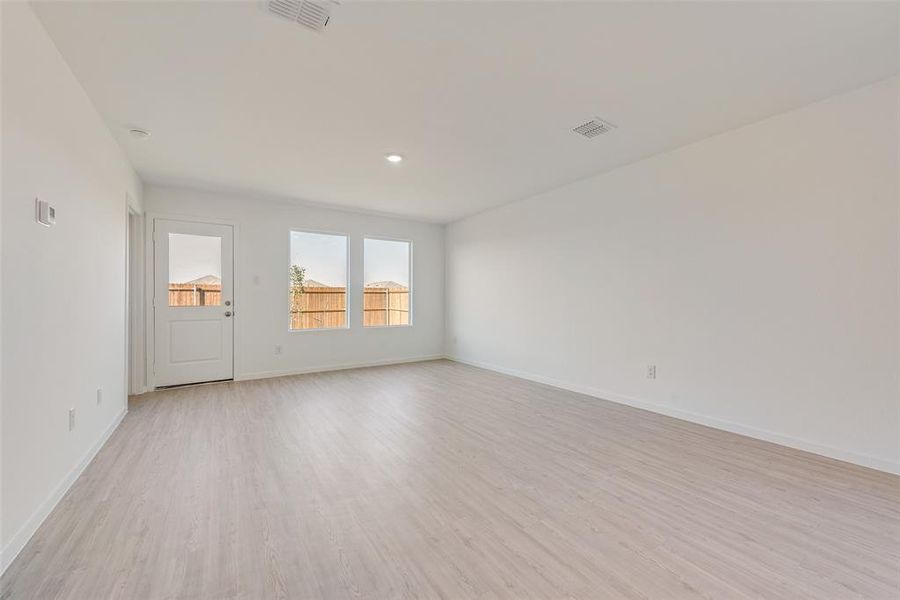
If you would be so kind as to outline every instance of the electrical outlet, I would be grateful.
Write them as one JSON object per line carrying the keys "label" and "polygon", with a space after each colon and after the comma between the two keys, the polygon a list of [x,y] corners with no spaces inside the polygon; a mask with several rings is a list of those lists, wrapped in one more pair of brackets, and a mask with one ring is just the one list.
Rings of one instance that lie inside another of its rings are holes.
{"label": "electrical outlet", "polygon": [[75,419],[76,415],[75,408],[70,408],[68,416],[69,416],[68,424],[68,428],[70,432],[74,430],[75,426]]}
{"label": "electrical outlet", "polygon": [[102,387],[98,387],[96,391],[96,403],[99,407],[102,403]]}
{"label": "electrical outlet", "polygon": [[277,355],[281,355],[282,353],[282,349],[281,345],[275,345],[274,348],[274,354]]}
{"label": "electrical outlet", "polygon": [[647,366],[647,378],[650,379],[656,379],[656,364],[652,364]]}

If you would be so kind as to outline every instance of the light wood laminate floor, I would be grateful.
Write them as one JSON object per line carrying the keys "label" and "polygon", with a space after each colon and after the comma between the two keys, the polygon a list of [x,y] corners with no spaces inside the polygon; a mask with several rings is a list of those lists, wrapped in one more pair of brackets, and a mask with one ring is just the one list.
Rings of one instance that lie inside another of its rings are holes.
{"label": "light wood laminate floor", "polygon": [[438,361],[162,391],[135,398],[123,423],[0,581],[2,598],[130,599],[197,598],[649,598],[900,599],[900,478],[569,392],[446,361]]}

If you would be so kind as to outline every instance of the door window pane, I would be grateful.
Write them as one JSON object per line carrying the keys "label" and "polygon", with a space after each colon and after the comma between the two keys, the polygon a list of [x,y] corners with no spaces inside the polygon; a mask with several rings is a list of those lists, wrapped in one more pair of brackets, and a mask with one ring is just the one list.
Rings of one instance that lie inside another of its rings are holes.
{"label": "door window pane", "polygon": [[168,268],[169,277],[168,306],[210,306],[221,305],[222,241],[220,237],[189,234],[169,233]]}
{"label": "door window pane", "polygon": [[290,329],[297,330],[338,328],[347,328],[347,236],[340,235],[292,231],[290,235]]}
{"label": "door window pane", "polygon": [[410,256],[411,246],[410,242],[365,238],[364,243],[364,326],[387,326],[410,325],[411,292],[410,287]]}

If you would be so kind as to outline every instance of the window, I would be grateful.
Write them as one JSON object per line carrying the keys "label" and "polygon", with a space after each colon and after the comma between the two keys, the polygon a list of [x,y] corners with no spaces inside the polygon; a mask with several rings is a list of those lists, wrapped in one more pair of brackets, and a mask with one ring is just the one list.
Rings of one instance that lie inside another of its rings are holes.
{"label": "window", "polygon": [[410,287],[411,255],[411,242],[366,238],[364,242],[364,327],[387,326],[410,325],[411,291]]}
{"label": "window", "polygon": [[290,231],[290,330],[297,330],[347,328],[347,237],[343,235]]}
{"label": "window", "polygon": [[212,306],[221,305],[222,248],[222,239],[218,236],[172,233],[168,233],[168,266],[169,280],[168,293],[168,305],[175,307],[198,306]]}

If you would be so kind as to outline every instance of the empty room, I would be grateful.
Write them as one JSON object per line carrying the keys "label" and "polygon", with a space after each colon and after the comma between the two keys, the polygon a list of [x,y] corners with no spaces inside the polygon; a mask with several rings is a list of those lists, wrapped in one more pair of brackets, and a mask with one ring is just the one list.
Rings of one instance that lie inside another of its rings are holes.
{"label": "empty room", "polygon": [[0,0],[0,600],[387,599],[900,600],[900,1],[703,2],[459,0]]}

